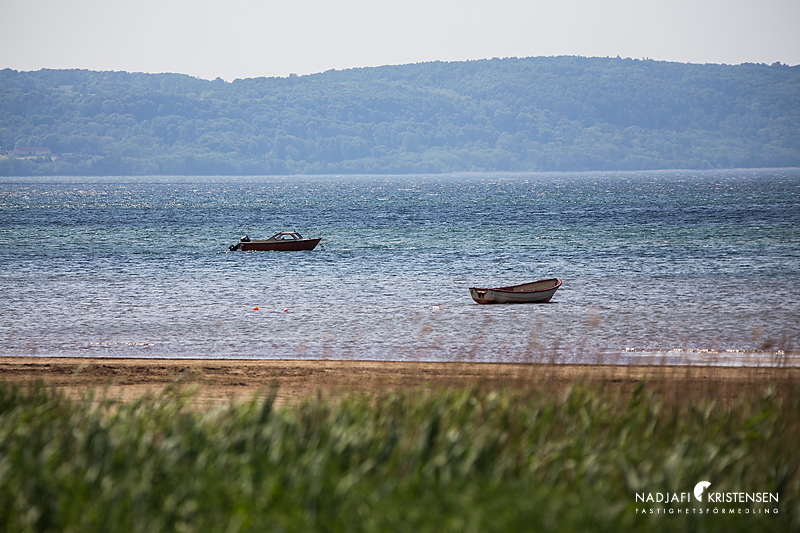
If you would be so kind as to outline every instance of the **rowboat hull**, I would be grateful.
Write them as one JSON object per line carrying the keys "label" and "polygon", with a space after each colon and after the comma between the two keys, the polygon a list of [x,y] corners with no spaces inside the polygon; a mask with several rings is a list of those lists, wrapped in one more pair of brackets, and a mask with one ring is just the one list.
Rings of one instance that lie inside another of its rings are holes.
{"label": "rowboat hull", "polygon": [[479,304],[527,303],[544,303],[549,302],[562,283],[560,279],[555,278],[506,287],[496,288],[477,288],[473,287],[469,289],[472,299]]}
{"label": "rowboat hull", "polygon": [[289,251],[312,250],[317,246],[321,239],[317,238],[315,239],[306,239],[282,242],[270,241],[259,241],[241,242],[237,245],[239,250],[246,251]]}

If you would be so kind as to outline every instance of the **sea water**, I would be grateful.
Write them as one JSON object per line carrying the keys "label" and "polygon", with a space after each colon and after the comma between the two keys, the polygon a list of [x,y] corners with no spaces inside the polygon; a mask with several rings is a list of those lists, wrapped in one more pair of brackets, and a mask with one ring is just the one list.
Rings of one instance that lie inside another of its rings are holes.
{"label": "sea water", "polygon": [[[458,361],[652,362],[714,364],[799,364],[800,348],[800,169],[769,170],[381,176],[185,177],[66,177],[0,178],[0,356],[61,356],[175,358],[275,358]],[[472,301],[467,288],[503,286],[556,277],[564,282],[549,304],[479,305]],[[284,229],[323,239],[315,250],[298,252],[229,252],[241,235],[264,239]]]}

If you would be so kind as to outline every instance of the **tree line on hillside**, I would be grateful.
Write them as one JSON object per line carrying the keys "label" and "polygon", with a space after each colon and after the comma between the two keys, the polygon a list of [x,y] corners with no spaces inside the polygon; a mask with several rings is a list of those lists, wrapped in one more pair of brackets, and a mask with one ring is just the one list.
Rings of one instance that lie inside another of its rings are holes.
{"label": "tree line on hillside", "polygon": [[[800,167],[800,67],[777,64],[705,65],[612,58],[552,57],[428,63],[332,71],[306,76],[208,81],[181,74],[151,74],[78,70],[0,71],[0,155],[0,175],[235,175],[349,173],[426,173],[471,171],[630,170],[670,168]],[[49,147],[51,155],[24,155],[24,147]]]}

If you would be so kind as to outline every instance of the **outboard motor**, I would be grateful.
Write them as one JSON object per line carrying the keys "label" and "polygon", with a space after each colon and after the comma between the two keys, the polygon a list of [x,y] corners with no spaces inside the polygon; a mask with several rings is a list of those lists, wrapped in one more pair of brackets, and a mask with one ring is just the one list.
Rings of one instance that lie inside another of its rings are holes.
{"label": "outboard motor", "polygon": [[240,239],[238,244],[229,246],[229,249],[231,252],[239,250],[241,247],[241,243],[247,242],[251,242],[251,240],[248,235],[244,234]]}

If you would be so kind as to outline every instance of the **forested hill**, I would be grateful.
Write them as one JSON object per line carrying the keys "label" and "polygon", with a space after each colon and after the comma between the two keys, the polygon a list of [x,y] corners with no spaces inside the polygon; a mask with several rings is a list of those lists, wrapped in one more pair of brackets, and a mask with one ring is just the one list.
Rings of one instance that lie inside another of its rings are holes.
{"label": "forested hill", "polygon": [[334,71],[305,76],[208,81],[177,74],[146,74],[78,70],[0,71],[0,175],[61,174],[96,175],[182,174],[405,173],[472,171],[621,170],[677,168],[800,167],[800,67],[777,64],[705,65],[608,58],[554,57],[428,63]]}

